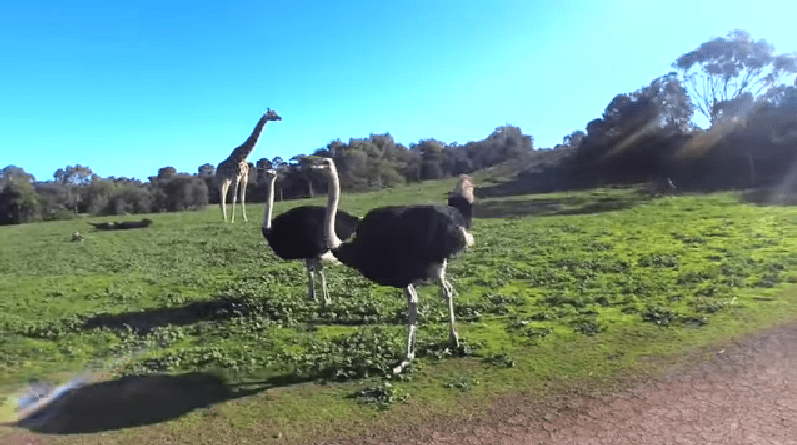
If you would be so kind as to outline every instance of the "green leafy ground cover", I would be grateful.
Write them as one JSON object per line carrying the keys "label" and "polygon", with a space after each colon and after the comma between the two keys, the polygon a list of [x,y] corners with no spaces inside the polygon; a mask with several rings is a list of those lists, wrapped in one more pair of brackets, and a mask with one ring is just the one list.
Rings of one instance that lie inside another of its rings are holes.
{"label": "green leafy ground cover", "polygon": [[[794,306],[780,291],[797,280],[797,209],[743,205],[731,194],[651,199],[634,189],[605,189],[574,193],[518,196],[480,200],[473,232],[477,245],[450,264],[449,274],[457,291],[455,306],[463,350],[447,349],[446,309],[435,285],[420,288],[418,361],[409,374],[388,383],[384,373],[399,361],[406,332],[406,304],[399,290],[376,286],[340,265],[326,269],[332,305],[306,301],[306,278],[302,263],[277,260],[260,234],[261,205],[249,205],[249,223],[222,224],[219,210],[155,215],[150,229],[96,233],[83,219],[0,228],[0,387],[4,396],[30,378],[62,379],[83,371],[104,369],[109,379],[191,373],[218,376],[225,390],[208,404],[243,398],[205,410],[164,415],[163,422],[144,422],[160,440],[176,431],[191,435],[211,423],[219,434],[275,434],[283,432],[294,439],[364,426],[365,419],[407,409],[450,415],[465,399],[542,386],[553,379],[604,375],[638,363],[641,356],[673,352],[672,344],[696,346],[748,325],[780,317]],[[340,208],[363,215],[371,207],[400,203],[443,202],[451,180],[373,193],[345,195]],[[113,443],[141,430],[123,428],[114,436],[107,432],[98,443]],[[71,242],[71,233],[79,229],[86,237],[82,243]],[[277,203],[276,212],[309,202]],[[323,381],[324,386],[288,386]],[[94,443],[88,436],[81,436],[80,443]]]}

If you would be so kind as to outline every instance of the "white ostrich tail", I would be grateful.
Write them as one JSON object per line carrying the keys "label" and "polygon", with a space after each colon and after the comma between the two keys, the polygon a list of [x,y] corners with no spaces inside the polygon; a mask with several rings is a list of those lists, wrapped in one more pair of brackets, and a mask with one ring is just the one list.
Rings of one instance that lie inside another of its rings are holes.
{"label": "white ostrich tail", "polygon": [[463,227],[460,227],[460,229],[466,244],[466,247],[469,248],[473,247],[474,243],[474,239],[472,234]]}
{"label": "white ostrich tail", "polygon": [[320,256],[320,260],[327,263],[336,264],[342,264],[338,260],[332,253],[332,252],[328,250],[323,254]]}

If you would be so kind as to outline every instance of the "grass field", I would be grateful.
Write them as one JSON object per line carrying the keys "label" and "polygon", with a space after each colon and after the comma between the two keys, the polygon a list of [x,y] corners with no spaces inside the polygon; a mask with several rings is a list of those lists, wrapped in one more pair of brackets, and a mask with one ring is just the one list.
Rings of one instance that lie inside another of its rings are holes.
{"label": "grass field", "polygon": [[[384,373],[399,361],[406,332],[406,303],[400,290],[375,286],[342,266],[327,267],[331,306],[306,301],[306,277],[302,263],[277,260],[260,234],[262,205],[248,205],[249,223],[222,224],[219,210],[154,215],[151,228],[114,232],[96,232],[83,220],[0,227],[0,396],[5,395],[5,416],[10,416],[13,392],[31,378],[61,381],[89,371],[106,379],[84,390],[103,394],[105,404],[70,408],[75,418],[54,432],[95,433],[56,437],[62,443],[126,443],[134,435],[141,443],[210,442],[222,437],[234,444],[247,437],[284,443],[387,424],[414,412],[436,417],[479,408],[479,401],[509,391],[543,390],[548,382],[606,376],[627,369],[643,369],[645,356],[676,355],[681,349],[697,347],[794,316],[797,298],[783,290],[797,279],[797,209],[741,205],[733,194],[652,199],[632,188],[486,199],[478,202],[473,232],[477,244],[450,264],[448,273],[456,289],[455,308],[464,351],[447,350],[446,310],[437,286],[420,287],[419,360],[405,377],[388,379]],[[371,193],[343,195],[341,209],[362,215],[371,207],[402,203],[443,202],[452,180]],[[117,400],[107,395],[126,385],[135,385],[135,397]],[[278,213],[307,200],[276,204]],[[74,230],[85,234],[84,242],[71,242]],[[308,201],[323,206],[323,198]]]}

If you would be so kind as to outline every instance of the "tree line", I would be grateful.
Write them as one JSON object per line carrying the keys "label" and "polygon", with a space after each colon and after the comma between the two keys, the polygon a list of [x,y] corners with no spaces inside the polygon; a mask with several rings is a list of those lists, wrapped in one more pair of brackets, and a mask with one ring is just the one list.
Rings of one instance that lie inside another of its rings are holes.
{"label": "tree line", "polygon": [[[675,71],[652,80],[650,84],[630,93],[617,94],[607,105],[601,116],[587,123],[585,131],[574,131],[548,153],[539,153],[512,183],[482,191],[483,195],[528,192],[560,191],[616,184],[650,183],[664,185],[672,184],[678,189],[703,191],[775,187],[797,189],[797,79],[797,54],[775,54],[773,47],[764,40],[754,40],[747,32],[736,30],[724,38],[712,39],[678,58],[672,65]],[[707,129],[696,128],[692,119],[695,112],[702,114],[711,123]]]}
{"label": "tree line", "polygon": [[[194,173],[179,172],[172,166],[163,167],[146,181],[131,178],[99,177],[89,166],[75,165],[57,169],[51,181],[39,181],[19,167],[10,165],[0,170],[0,225],[42,220],[68,219],[78,214],[105,215],[193,210],[219,203],[219,190],[213,164],[205,163]],[[524,135],[518,127],[507,125],[498,128],[485,139],[461,145],[449,144],[433,139],[422,140],[408,147],[396,142],[390,134],[372,134],[365,138],[333,141],[311,154],[333,157],[340,169],[342,189],[353,191],[363,191],[446,177],[489,167],[530,153],[533,149],[531,136]],[[286,161],[279,157],[271,159],[262,158],[251,164],[247,188],[247,199],[251,202],[263,202],[267,195],[267,184],[264,180],[266,170],[276,170],[275,196],[277,200],[314,196],[324,185],[318,176],[309,174],[301,167],[298,155]]]}
{"label": "tree line", "polygon": [[[672,65],[674,71],[658,77],[634,92],[618,94],[609,102],[601,116],[563,138],[563,142],[551,148],[534,150],[532,137],[511,124],[499,127],[484,139],[460,145],[428,138],[406,146],[395,142],[390,133],[334,141],[310,154],[334,158],[343,190],[364,191],[468,173],[501,164],[519,165],[521,172],[510,185],[513,192],[540,192],[669,179],[681,189],[710,190],[770,186],[797,178],[797,55],[779,54],[764,40],[754,40],[747,32],[736,30],[721,38],[715,38],[680,56]],[[195,173],[179,173],[172,167],[161,167],[147,182],[129,178],[101,178],[88,167],[78,165],[56,170],[51,181],[38,182],[20,167],[8,166],[0,172],[0,224],[68,218],[78,213],[103,215],[199,209],[220,200],[213,164],[201,164]],[[298,155],[290,159],[262,158],[251,164],[247,194],[248,201],[264,201],[267,192],[263,173],[270,168],[278,171],[275,190],[276,200],[313,196],[324,187],[319,178],[301,168]],[[707,129],[697,128],[692,121],[694,112],[701,113],[711,123]]]}

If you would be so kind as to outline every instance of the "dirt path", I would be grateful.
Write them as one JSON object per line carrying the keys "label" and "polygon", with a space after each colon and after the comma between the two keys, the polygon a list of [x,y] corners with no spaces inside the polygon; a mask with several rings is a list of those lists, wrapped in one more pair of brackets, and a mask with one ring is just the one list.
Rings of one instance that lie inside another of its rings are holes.
{"label": "dirt path", "polygon": [[[674,373],[662,378],[640,382],[622,391],[607,395],[599,395],[595,389],[573,388],[546,402],[527,396],[519,395],[503,398],[491,408],[489,415],[479,419],[429,421],[421,427],[403,428],[371,434],[367,437],[343,438],[322,442],[328,444],[569,444],[797,444],[797,322],[744,338],[723,349],[711,351],[713,358],[707,362],[697,362],[687,370]],[[47,436],[19,432],[2,438],[3,445],[47,444]]]}
{"label": "dirt path", "polygon": [[726,348],[714,351],[715,358],[664,378],[639,383],[626,390],[610,395],[592,396],[591,391],[573,390],[545,403],[520,396],[503,399],[494,405],[489,416],[485,418],[426,425],[420,428],[383,432],[369,438],[351,438],[326,443],[407,444],[584,444],[746,444],[797,444],[797,324],[789,324],[741,340]]}

